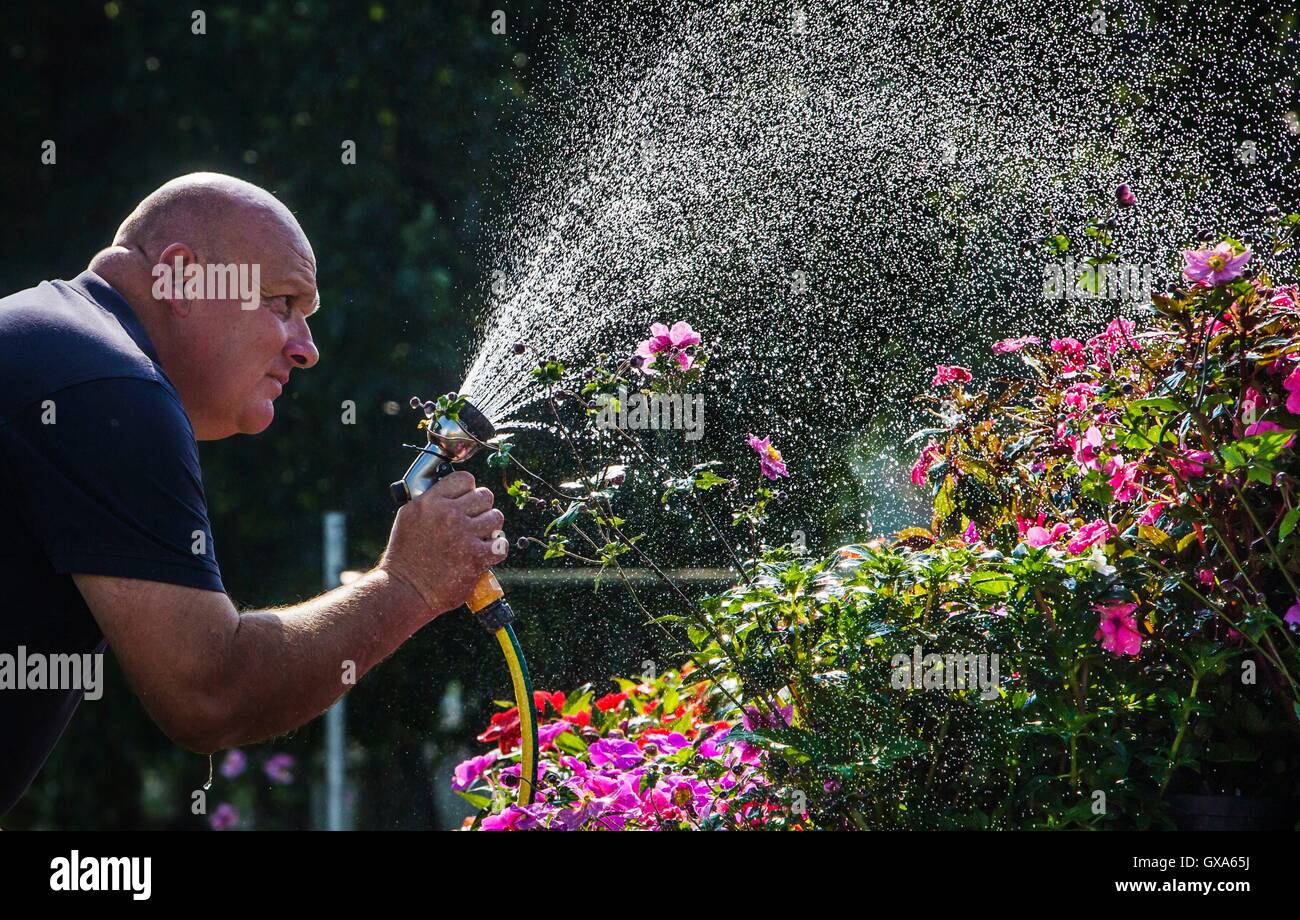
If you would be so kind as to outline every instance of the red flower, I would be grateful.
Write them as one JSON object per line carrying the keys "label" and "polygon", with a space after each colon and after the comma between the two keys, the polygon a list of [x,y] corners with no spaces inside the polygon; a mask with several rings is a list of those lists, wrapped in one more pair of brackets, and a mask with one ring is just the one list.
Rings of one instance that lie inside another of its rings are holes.
{"label": "red flower", "polygon": [[557,691],[553,693],[549,693],[545,691],[534,691],[533,695],[534,699],[534,706],[539,716],[544,716],[546,704],[549,702],[557,714],[561,712],[566,700],[565,694],[561,691]]}
{"label": "red flower", "polygon": [[519,712],[517,706],[510,709],[493,715],[486,731],[478,736],[477,740],[486,743],[494,740],[498,742],[499,751],[503,754],[510,753],[521,741],[521,726]]}
{"label": "red flower", "polygon": [[626,693],[611,693],[595,701],[595,706],[603,712],[607,712],[619,708],[628,698]]}

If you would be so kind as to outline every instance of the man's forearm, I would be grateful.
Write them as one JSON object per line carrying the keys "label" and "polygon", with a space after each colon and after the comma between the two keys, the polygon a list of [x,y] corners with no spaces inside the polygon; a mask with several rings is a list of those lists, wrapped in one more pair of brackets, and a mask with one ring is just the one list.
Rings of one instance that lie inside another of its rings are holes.
{"label": "man's forearm", "polygon": [[432,613],[415,589],[377,568],[353,583],[292,607],[242,613],[226,654],[224,694],[231,694],[221,708],[224,726],[220,733],[222,749],[265,740],[295,729],[325,711],[356,680],[393,651],[431,618]]}

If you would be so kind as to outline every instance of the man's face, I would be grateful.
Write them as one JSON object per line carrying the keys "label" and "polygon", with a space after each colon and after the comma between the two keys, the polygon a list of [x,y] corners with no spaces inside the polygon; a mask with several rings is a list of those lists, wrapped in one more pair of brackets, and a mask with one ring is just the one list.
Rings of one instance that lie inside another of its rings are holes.
{"label": "man's face", "polygon": [[193,301],[184,322],[185,367],[167,370],[181,394],[200,440],[211,440],[237,433],[256,434],[268,428],[274,416],[274,402],[288,385],[292,369],[311,367],[320,359],[306,319],[318,306],[313,252],[300,230],[277,221],[249,221],[246,243],[236,247],[250,260],[234,262],[249,280],[260,275],[260,289],[253,296],[257,308],[247,310],[235,291],[228,298]]}

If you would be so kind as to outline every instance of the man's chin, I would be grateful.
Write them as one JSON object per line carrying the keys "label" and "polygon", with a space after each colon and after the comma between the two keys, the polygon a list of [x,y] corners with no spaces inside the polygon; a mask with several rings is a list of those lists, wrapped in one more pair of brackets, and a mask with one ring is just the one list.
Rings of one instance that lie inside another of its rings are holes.
{"label": "man's chin", "polygon": [[239,418],[239,431],[244,434],[255,435],[265,431],[270,425],[274,418],[275,411],[273,401],[266,400],[251,408]]}

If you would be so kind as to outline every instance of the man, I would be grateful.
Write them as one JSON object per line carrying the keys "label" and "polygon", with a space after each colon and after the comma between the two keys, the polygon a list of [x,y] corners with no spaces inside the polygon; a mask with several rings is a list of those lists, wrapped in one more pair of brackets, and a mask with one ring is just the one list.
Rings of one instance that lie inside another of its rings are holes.
{"label": "man", "polygon": [[[177,744],[204,753],[272,738],[319,716],[345,689],[346,661],[359,677],[435,616],[461,606],[480,574],[506,557],[502,515],[468,473],[455,472],[399,511],[385,552],[375,568],[356,582],[290,608],[238,613],[224,592],[206,511],[196,442],[264,431],[293,370],[311,368],[320,359],[307,322],[319,305],[314,253],[293,215],[265,190],[227,176],[205,173],[176,178],[149,195],[121,225],[113,242],[75,280],[48,282],[0,301],[0,657],[101,653],[107,641],[152,720]],[[86,688],[18,689],[0,682],[0,816],[22,796],[66,727]],[[205,276],[197,267],[235,267],[261,282],[248,304],[238,291],[181,287],[181,278]]]}

